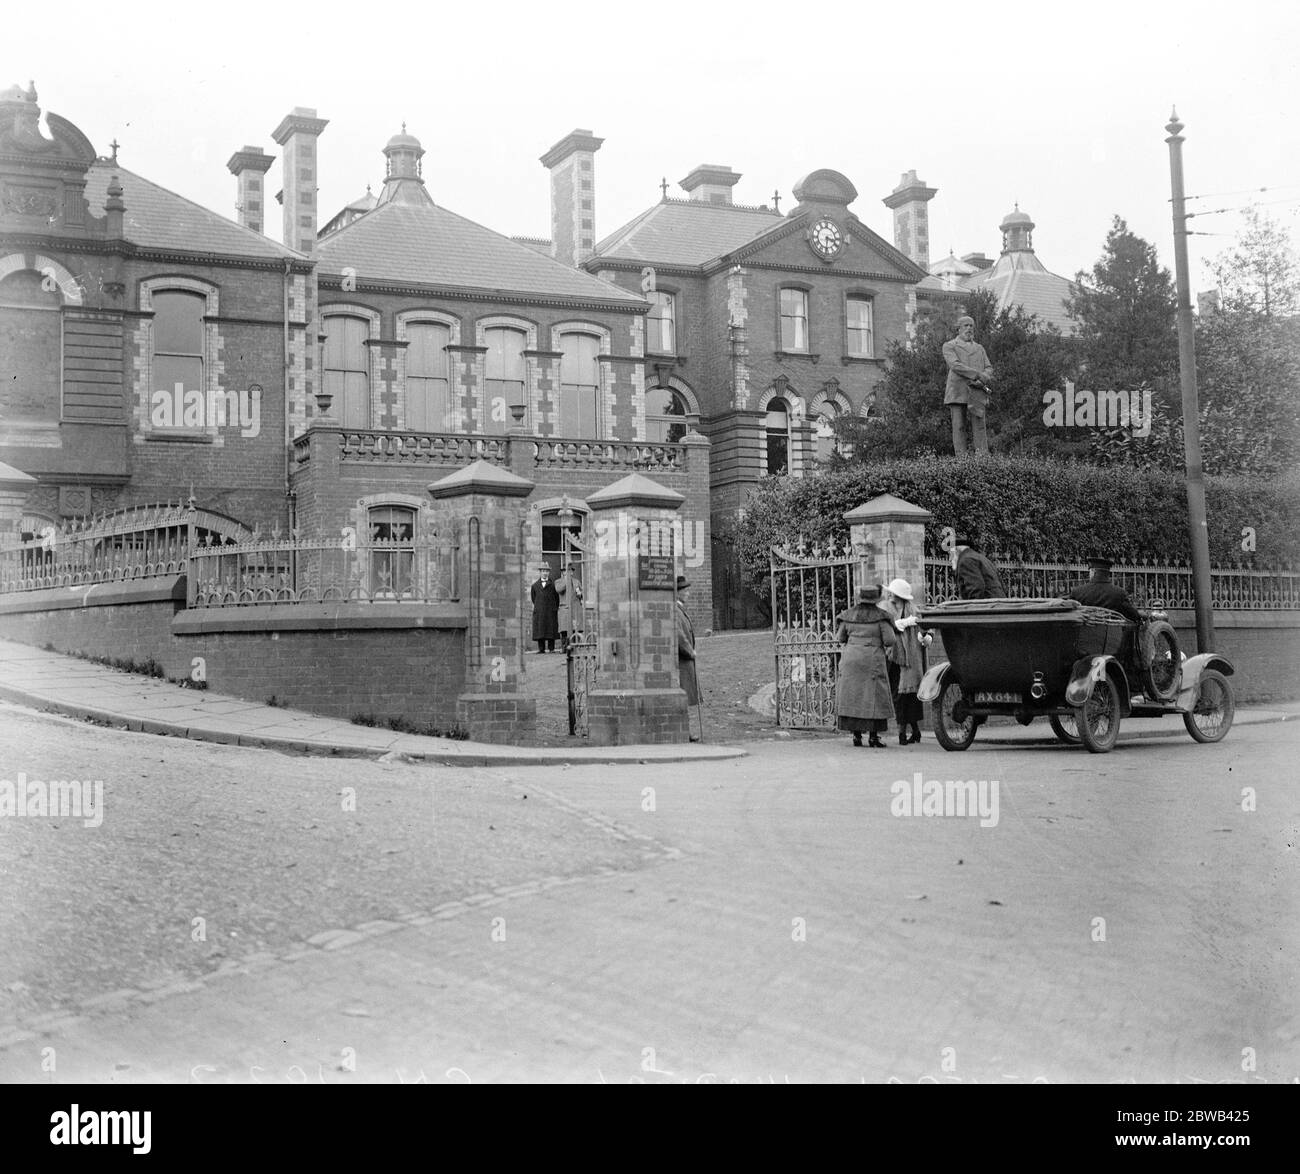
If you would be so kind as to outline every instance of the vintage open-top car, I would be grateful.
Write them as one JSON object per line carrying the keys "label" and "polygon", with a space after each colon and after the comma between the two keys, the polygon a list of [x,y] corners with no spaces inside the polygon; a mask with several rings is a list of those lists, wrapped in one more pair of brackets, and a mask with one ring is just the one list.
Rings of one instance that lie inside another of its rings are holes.
{"label": "vintage open-top car", "polygon": [[1112,611],[1065,598],[953,601],[922,611],[918,626],[940,633],[948,659],[926,672],[918,696],[933,703],[934,734],[947,751],[965,750],[973,742],[979,725],[991,715],[1009,715],[1025,726],[1037,716],[1047,716],[1058,739],[1098,753],[1109,751],[1117,740],[1121,718],[1181,714],[1189,734],[1199,742],[1217,742],[1226,735],[1234,717],[1234,698],[1227,678],[1235,672],[1228,659],[1212,652],[1187,658],[1180,651],[1176,634],[1162,611],[1147,611],[1141,626]]}

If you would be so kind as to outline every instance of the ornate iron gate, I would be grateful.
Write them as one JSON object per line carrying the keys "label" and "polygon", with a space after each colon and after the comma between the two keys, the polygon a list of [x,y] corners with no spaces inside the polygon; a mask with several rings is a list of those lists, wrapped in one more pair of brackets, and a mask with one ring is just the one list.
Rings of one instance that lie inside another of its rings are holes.
{"label": "ornate iron gate", "polygon": [[571,634],[566,648],[569,731],[570,735],[589,737],[589,721],[588,696],[594,685],[596,665],[597,637],[595,632],[576,632]]}
{"label": "ornate iron gate", "polygon": [[797,550],[771,547],[771,600],[776,670],[775,702],[778,725],[789,728],[834,729],[837,724],[835,687],[841,647],[835,639],[839,614],[851,605],[859,567],[849,548],[811,549],[802,544]]}

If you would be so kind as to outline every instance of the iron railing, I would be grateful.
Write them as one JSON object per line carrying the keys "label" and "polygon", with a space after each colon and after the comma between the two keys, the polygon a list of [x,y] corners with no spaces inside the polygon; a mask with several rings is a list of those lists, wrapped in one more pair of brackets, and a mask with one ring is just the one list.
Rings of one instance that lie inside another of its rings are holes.
{"label": "iron railing", "polygon": [[[1300,571],[1288,566],[1267,568],[1219,565],[1211,568],[1211,608],[1219,610],[1300,610]],[[1125,590],[1137,607],[1157,606],[1169,609],[1190,609],[1194,607],[1192,567],[1161,563],[1115,564],[1111,570],[1112,580]],[[1086,563],[1015,560],[992,553],[987,555],[994,564],[1010,598],[1048,598],[1062,596],[1090,575]],[[926,556],[925,602],[928,607],[958,597],[949,558]]]}
{"label": "iron railing", "polygon": [[354,539],[350,534],[327,538],[291,536],[216,545],[201,544],[190,552],[186,605],[205,608],[277,604],[451,602],[461,599],[461,546],[454,536],[445,540],[430,529],[408,537]]}
{"label": "iron railing", "polygon": [[249,532],[240,522],[216,511],[198,508],[192,500],[185,503],[165,503],[130,507],[115,512],[75,519],[58,526],[50,525],[31,539],[0,545],[0,594],[161,577],[185,573],[190,552],[199,541],[216,542],[231,541]]}

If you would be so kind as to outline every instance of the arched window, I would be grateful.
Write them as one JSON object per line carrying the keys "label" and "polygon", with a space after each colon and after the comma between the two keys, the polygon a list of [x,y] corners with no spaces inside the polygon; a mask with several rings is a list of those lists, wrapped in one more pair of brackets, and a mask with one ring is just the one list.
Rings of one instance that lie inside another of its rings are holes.
{"label": "arched window", "polygon": [[837,442],[832,423],[841,415],[837,402],[826,400],[817,409],[817,417],[814,441],[816,459],[823,462],[828,461],[837,450]]}
{"label": "arched window", "polygon": [[0,305],[3,309],[4,329],[0,346],[3,351],[3,415],[11,420],[57,421],[60,410],[61,299],[57,289],[49,290],[39,271],[20,270],[0,279]]}
{"label": "arched window", "polygon": [[411,591],[414,556],[415,510],[405,507],[381,506],[368,509],[367,516],[369,535],[369,589],[372,596],[400,596]]}
{"label": "arched window", "polygon": [[766,442],[766,470],[769,475],[783,475],[789,472],[790,435],[789,428],[789,407],[785,400],[777,396],[768,402],[765,426]]}
{"label": "arched window", "polygon": [[646,440],[655,443],[675,443],[681,441],[689,429],[694,426],[696,419],[691,413],[685,398],[679,393],[668,387],[659,386],[649,389],[646,394]]}
{"label": "arched window", "polygon": [[350,315],[329,315],[324,318],[325,345],[324,370],[324,390],[334,397],[330,412],[348,428],[368,428],[370,424],[370,398],[368,356],[365,342],[368,338],[370,325],[366,319]]}
{"label": "arched window", "polygon": [[599,363],[600,339],[591,335],[567,332],[560,337],[561,361],[561,386],[556,421],[557,436],[568,438],[594,438],[598,435],[600,374]]}
{"label": "arched window", "polygon": [[406,330],[408,344],[406,360],[406,427],[414,431],[437,432],[454,431],[450,392],[449,359],[446,348],[450,341],[450,327],[439,323],[416,322],[407,325]]}
{"label": "arched window", "polygon": [[485,385],[486,401],[484,407],[485,431],[500,434],[507,432],[513,422],[512,407],[523,405],[527,421],[527,401],[525,395],[525,351],[527,336],[523,331],[506,327],[490,327],[484,331],[484,341],[487,348],[485,359]]}
{"label": "arched window", "polygon": [[664,291],[654,291],[647,295],[651,303],[646,322],[647,335],[646,340],[646,352],[653,354],[676,354],[675,334],[676,302],[674,294]]}

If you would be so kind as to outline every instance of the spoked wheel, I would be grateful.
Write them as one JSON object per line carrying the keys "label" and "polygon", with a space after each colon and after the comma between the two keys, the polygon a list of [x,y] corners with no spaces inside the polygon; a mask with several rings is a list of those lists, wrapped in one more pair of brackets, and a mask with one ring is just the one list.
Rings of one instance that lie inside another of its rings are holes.
{"label": "spoked wheel", "polygon": [[1084,745],[1091,753],[1104,753],[1110,751],[1117,741],[1120,721],[1120,702],[1118,689],[1109,676],[1103,676],[1095,685],[1091,696],[1078,710],[1075,723]]}
{"label": "spoked wheel", "polygon": [[1192,712],[1182,714],[1187,731],[1194,740],[1201,743],[1211,743],[1221,741],[1231,727],[1235,711],[1235,702],[1231,687],[1225,676],[1217,670],[1207,669],[1201,674],[1195,706]]}
{"label": "spoked wheel", "polygon": [[1054,733],[1059,740],[1067,744],[1077,746],[1082,742],[1074,714],[1064,715],[1051,714],[1048,719]]}
{"label": "spoked wheel", "polygon": [[1175,631],[1167,621],[1154,621],[1147,627],[1146,640],[1150,654],[1150,662],[1144,667],[1143,674],[1144,683],[1150,696],[1158,700],[1169,701],[1175,696],[1178,687],[1182,658]]}
{"label": "spoked wheel", "polygon": [[964,751],[970,746],[975,737],[978,719],[968,712],[960,682],[950,678],[945,683],[935,705],[933,727],[938,742],[946,751]]}

